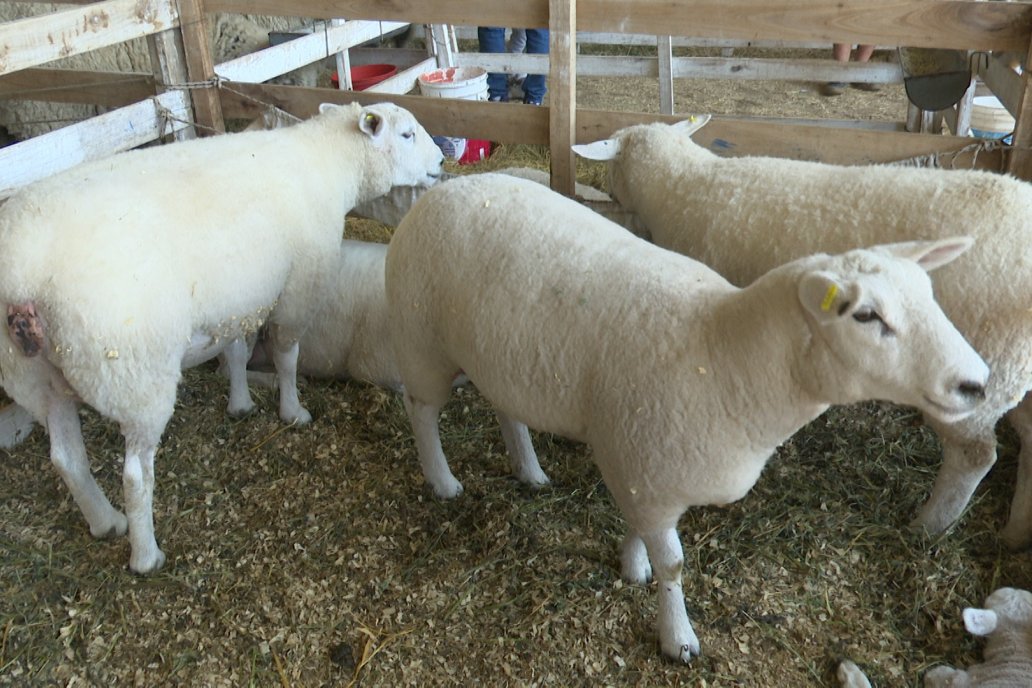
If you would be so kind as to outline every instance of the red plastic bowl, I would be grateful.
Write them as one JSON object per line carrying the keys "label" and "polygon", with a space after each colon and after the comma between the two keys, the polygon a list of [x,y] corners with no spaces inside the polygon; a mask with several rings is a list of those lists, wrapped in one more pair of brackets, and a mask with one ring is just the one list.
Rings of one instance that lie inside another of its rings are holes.
{"label": "red plastic bowl", "polygon": [[[353,89],[357,91],[361,91],[394,75],[397,71],[397,66],[389,64],[370,64],[351,67],[350,71]],[[339,80],[338,73],[334,72],[331,77],[331,82],[337,87]]]}

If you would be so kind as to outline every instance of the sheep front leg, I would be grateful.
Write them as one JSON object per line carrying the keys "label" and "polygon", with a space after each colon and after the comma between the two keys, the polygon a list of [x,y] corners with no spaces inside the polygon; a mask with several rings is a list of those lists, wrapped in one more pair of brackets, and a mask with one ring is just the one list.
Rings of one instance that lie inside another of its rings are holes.
{"label": "sheep front leg", "polygon": [[1018,461],[1017,477],[1008,520],[1001,532],[1001,537],[1008,547],[1015,550],[1025,548],[1032,543],[1032,396],[1026,396],[1024,400],[1007,415],[1008,419],[1020,437],[1020,449]]}
{"label": "sheep front leg", "polygon": [[970,677],[967,672],[946,666],[940,666],[932,669],[925,674],[924,681],[925,688],[961,688],[971,685]]}
{"label": "sheep front leg", "polygon": [[642,535],[649,557],[653,563],[658,589],[658,631],[663,654],[686,664],[701,653],[699,641],[690,623],[685,606],[682,586],[683,550],[676,529],[672,527]]}
{"label": "sheep front leg", "polygon": [[308,424],[312,419],[311,414],[300,404],[297,386],[297,365],[299,350],[299,345],[297,341],[281,342],[276,334],[280,328],[272,328],[273,362],[276,371],[279,390],[279,415],[284,422],[294,424]]}
{"label": "sheep front leg", "polygon": [[229,401],[227,411],[231,416],[238,417],[246,416],[254,410],[255,405],[249,391],[249,378],[247,367],[250,356],[249,348],[243,337],[232,340],[223,352],[230,387],[229,394]]}
{"label": "sheep front leg", "polygon": [[652,570],[645,544],[641,537],[635,531],[629,531],[624,540],[621,549],[621,576],[627,583],[642,585],[646,584],[652,577]]}
{"label": "sheep front leg", "polygon": [[123,535],[127,532],[128,523],[126,516],[114,508],[95,480],[90,470],[87,454],[81,431],[76,402],[68,397],[56,396],[50,402],[47,409],[47,428],[49,435],[51,460],[86,520],[92,536],[98,538],[111,538]]}
{"label": "sheep front leg", "polygon": [[959,518],[979,483],[996,461],[996,441],[993,427],[981,428],[949,426],[926,419],[941,438],[943,449],[943,461],[935,480],[931,495],[911,524],[912,527],[924,529],[931,534],[942,533]]}
{"label": "sheep front leg", "polygon": [[459,496],[464,488],[451,472],[441,446],[438,421],[441,407],[419,401],[406,392],[404,396],[404,404],[413,429],[418,455],[424,478],[431,485],[436,496],[443,499],[449,499]]}
{"label": "sheep front leg", "polygon": [[496,410],[496,416],[500,425],[503,438],[510,461],[512,473],[520,481],[535,488],[549,484],[549,479],[540,466],[527,426],[514,420],[500,411]]}
{"label": "sheep front leg", "polygon": [[153,518],[154,462],[158,442],[157,437],[151,438],[151,433],[128,431],[126,435],[126,453],[123,471],[123,487],[129,526],[129,536],[131,551],[129,564],[131,571],[143,575],[158,571],[165,564],[165,556],[158,546],[154,535]]}

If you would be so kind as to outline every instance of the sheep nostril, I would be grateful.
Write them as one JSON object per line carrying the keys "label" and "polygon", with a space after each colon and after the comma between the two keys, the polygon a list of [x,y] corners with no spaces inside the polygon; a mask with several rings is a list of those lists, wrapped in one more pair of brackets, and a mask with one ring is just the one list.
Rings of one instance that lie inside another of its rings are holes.
{"label": "sheep nostril", "polygon": [[983,400],[985,397],[985,388],[982,384],[974,382],[962,382],[958,387],[958,392],[963,396],[975,400]]}

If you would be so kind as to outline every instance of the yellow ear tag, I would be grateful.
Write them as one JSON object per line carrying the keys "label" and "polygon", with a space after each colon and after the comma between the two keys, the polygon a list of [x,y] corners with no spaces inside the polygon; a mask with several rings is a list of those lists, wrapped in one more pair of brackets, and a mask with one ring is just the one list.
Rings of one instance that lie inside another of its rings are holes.
{"label": "yellow ear tag", "polygon": [[829,286],[821,303],[821,310],[826,312],[829,311],[834,302],[838,289],[837,285],[833,283]]}
{"label": "yellow ear tag", "polygon": [[365,119],[367,123],[371,123],[376,120],[375,119],[375,115],[371,113],[367,113],[365,117]]}
{"label": "yellow ear tag", "polygon": [[697,119],[698,118],[694,115],[692,115],[689,117],[689,121],[694,123]]}

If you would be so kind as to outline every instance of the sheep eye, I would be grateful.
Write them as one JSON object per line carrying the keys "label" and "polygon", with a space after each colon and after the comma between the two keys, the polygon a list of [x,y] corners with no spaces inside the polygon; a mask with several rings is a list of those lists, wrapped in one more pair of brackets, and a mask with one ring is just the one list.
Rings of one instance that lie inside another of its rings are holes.
{"label": "sheep eye", "polygon": [[889,336],[895,333],[884,321],[880,314],[873,310],[858,310],[853,314],[853,318],[856,322],[863,323],[869,323],[876,322],[881,324],[881,332],[882,336]]}
{"label": "sheep eye", "polygon": [[413,138],[414,134],[414,132],[412,131],[408,131],[401,134],[404,139],[409,139]]}

